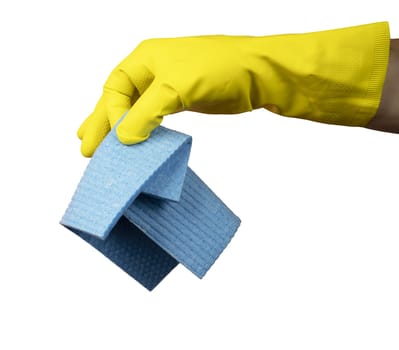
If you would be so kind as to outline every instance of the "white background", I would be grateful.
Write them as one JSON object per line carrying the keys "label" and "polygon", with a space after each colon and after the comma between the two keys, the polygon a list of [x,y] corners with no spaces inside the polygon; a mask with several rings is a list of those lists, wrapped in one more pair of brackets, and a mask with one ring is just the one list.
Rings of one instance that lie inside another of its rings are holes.
{"label": "white background", "polygon": [[230,349],[399,349],[399,228],[397,211],[399,198],[399,136],[365,129],[327,125],[277,116],[263,110],[236,116],[209,116],[192,113],[183,113],[165,118],[164,125],[192,135],[194,139],[190,165],[242,219],[242,225],[232,242],[202,281],[179,265],[151,294],[100,254],[58,224],[87,162],[80,154],[76,131],[80,123],[91,111],[112,68],[145,38],[210,34],[238,34],[259,35],[313,31],[386,20],[390,21],[392,37],[399,37],[399,20],[393,1],[227,1],[43,1],[3,1],[0,6],[1,185],[0,298],[0,349]]}

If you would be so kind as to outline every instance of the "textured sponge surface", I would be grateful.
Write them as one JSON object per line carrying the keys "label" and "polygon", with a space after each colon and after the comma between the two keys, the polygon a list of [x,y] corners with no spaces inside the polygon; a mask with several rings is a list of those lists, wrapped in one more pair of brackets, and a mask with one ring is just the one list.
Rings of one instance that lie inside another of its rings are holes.
{"label": "textured sponge surface", "polygon": [[240,225],[240,219],[218,198],[192,170],[188,168],[183,190],[179,202],[166,201],[142,195],[128,208],[125,214],[128,219],[135,223],[152,239],[181,263],[199,277],[203,277],[227,245]]}
{"label": "textured sponge surface", "polygon": [[[122,215],[125,210],[141,192],[147,192],[159,197],[175,200],[179,198],[184,180],[191,144],[191,137],[165,128],[161,127],[154,131],[153,136],[145,142],[134,146],[127,146],[120,143],[117,138],[114,129],[104,140],[95,153],[86,170],[77,188],[70,204],[61,222],[66,225],[101,238],[105,238]],[[156,181],[151,181],[152,177]]]}
{"label": "textured sponge surface", "polygon": [[152,290],[178,263],[174,258],[167,253],[149,238],[139,229],[124,217],[122,217],[113,228],[107,239],[103,240],[91,235],[72,230],[79,236],[90,244],[140,283],[147,289]]}

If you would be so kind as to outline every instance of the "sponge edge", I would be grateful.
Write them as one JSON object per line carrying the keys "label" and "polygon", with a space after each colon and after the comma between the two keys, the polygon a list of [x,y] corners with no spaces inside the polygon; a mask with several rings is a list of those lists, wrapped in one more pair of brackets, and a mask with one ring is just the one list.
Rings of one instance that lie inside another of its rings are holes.
{"label": "sponge edge", "polygon": [[226,247],[240,225],[240,220],[207,186],[187,165],[191,146],[191,137],[165,128],[159,127],[149,140],[139,145],[127,146],[120,143],[116,137],[114,129],[106,138],[97,150],[88,166],[60,223],[89,243],[148,289],[153,289],[179,262],[201,279]]}

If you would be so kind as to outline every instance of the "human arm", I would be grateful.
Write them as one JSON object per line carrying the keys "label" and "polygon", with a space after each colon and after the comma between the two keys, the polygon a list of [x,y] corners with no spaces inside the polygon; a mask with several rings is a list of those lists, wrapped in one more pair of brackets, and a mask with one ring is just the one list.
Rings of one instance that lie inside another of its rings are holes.
{"label": "human arm", "polygon": [[388,69],[382,93],[381,102],[376,114],[366,126],[366,128],[395,133],[399,133],[399,39],[392,39],[390,42],[390,53]]}

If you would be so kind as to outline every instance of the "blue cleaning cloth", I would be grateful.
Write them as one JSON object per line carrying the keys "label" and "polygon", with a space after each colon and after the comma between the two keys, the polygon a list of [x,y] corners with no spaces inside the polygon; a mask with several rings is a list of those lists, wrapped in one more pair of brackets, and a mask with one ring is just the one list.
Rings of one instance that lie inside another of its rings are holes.
{"label": "blue cleaning cloth", "polygon": [[63,225],[70,229],[97,249],[148,289],[152,289],[180,262],[201,279],[226,247],[241,222],[187,165],[191,146],[191,137],[159,126],[153,133],[152,137],[144,143],[132,146],[125,146],[118,141],[114,130],[109,134],[98,148],[89,164],[61,221]]}
{"label": "blue cleaning cloth", "polygon": [[149,290],[151,290],[179,263],[174,258],[162,249],[126,218],[123,215],[112,230],[107,239],[103,240],[89,234],[81,232],[72,228],[70,229],[103,254]]}

